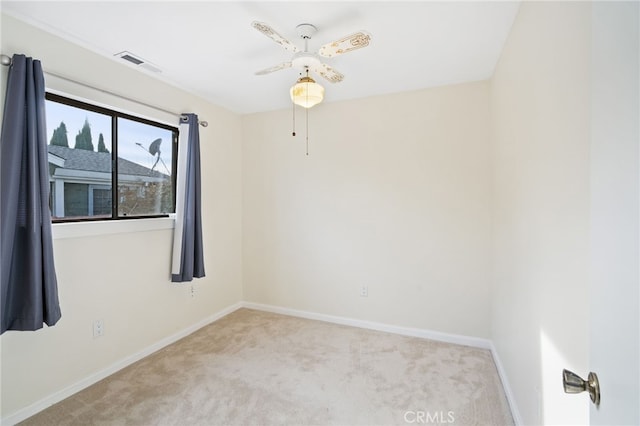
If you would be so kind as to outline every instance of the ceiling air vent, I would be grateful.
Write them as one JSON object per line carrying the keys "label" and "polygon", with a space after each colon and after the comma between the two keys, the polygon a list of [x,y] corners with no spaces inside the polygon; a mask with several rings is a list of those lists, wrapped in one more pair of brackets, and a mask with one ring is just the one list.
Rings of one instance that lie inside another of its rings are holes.
{"label": "ceiling air vent", "polygon": [[149,62],[127,51],[123,51],[115,54],[114,56],[118,57],[136,66],[138,66],[152,72],[157,73],[162,73],[161,69]]}

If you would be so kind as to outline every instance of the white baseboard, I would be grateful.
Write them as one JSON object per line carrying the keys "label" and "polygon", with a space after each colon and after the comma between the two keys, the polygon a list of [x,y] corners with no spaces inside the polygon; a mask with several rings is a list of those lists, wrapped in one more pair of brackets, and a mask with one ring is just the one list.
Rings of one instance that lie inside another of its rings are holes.
{"label": "white baseboard", "polygon": [[417,337],[449,343],[475,347],[486,349],[491,349],[492,345],[491,341],[487,339],[414,328],[392,325],[370,321],[330,315],[275,306],[248,302],[242,302],[242,306],[246,308],[316,320],[338,324],[386,332],[413,337]]}
{"label": "white baseboard", "polygon": [[94,373],[87,377],[26,407],[6,417],[0,419],[0,424],[6,426],[11,426],[22,421],[88,387],[126,367],[179,340],[185,337],[203,327],[221,318],[242,307],[243,303],[239,302],[224,309],[174,334],[163,339],[140,351],[116,362],[106,368]]}
{"label": "white baseboard", "polygon": [[522,419],[516,404],[515,398],[511,388],[509,382],[506,372],[497,351],[495,347],[492,342],[490,349],[505,393],[506,397],[509,404],[514,421],[515,425],[518,426],[523,425]]}

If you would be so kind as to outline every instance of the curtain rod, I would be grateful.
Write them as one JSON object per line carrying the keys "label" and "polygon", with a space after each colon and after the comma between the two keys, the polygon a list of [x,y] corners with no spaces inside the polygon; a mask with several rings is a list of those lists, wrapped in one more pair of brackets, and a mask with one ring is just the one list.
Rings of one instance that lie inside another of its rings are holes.
{"label": "curtain rod", "polygon": [[[178,117],[182,117],[183,114],[179,114],[169,110],[163,109],[147,103],[103,89],[54,73],[44,71],[45,74],[88,88],[102,92],[140,105]],[[12,58],[7,55],[3,54],[0,57],[0,63],[5,66],[11,66]],[[204,127],[209,126],[207,121],[198,120],[198,124]]]}

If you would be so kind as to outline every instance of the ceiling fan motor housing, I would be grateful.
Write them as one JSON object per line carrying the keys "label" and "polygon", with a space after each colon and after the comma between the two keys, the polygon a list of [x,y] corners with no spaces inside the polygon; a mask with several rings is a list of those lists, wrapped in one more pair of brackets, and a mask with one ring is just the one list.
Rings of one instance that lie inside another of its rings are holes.
{"label": "ceiling fan motor housing", "polygon": [[312,53],[306,52],[299,52],[293,55],[292,62],[293,67],[304,69],[314,69],[322,65],[318,55]]}

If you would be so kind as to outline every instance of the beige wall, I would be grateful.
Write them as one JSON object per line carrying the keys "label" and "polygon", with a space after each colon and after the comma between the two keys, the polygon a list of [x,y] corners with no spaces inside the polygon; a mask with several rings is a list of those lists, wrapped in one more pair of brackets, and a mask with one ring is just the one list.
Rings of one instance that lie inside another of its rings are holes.
{"label": "beige wall", "polygon": [[493,77],[491,89],[491,118],[493,165],[493,238],[492,337],[505,368],[524,424],[588,424],[588,404],[584,398],[577,398],[563,394],[561,376],[563,367],[585,375],[588,370],[588,298],[590,95],[590,3],[523,2]]}
{"label": "beige wall", "polygon": [[[344,102],[322,104],[309,110],[309,156],[305,156],[303,109],[298,109],[296,138],[291,137],[291,110],[243,116],[243,260],[245,300],[320,313],[485,338],[489,335],[490,211],[490,176],[488,82],[478,82]],[[368,285],[369,297],[359,297],[360,285]]]}
{"label": "beige wall", "polygon": [[[104,233],[92,225],[55,226],[54,234],[67,236],[54,240],[55,258],[63,316],[58,325],[35,332],[7,332],[1,337],[2,353],[2,402],[1,413],[3,418],[40,400],[203,320],[241,300],[241,122],[238,116],[148,76],[2,15],[2,54],[22,53],[41,59],[46,70],[114,91],[169,110],[195,112],[210,125],[201,129],[202,175],[205,183],[203,191],[204,240],[207,278],[195,281],[196,294],[192,299],[190,285],[170,284],[169,279],[172,229],[143,230],[143,226],[110,226]],[[47,87],[158,120],[177,124],[177,118],[47,76]],[[105,335],[97,340],[92,337],[92,321],[103,318],[105,325]],[[93,232],[100,234],[84,237],[69,237]],[[3,82],[7,72],[2,69]]]}

